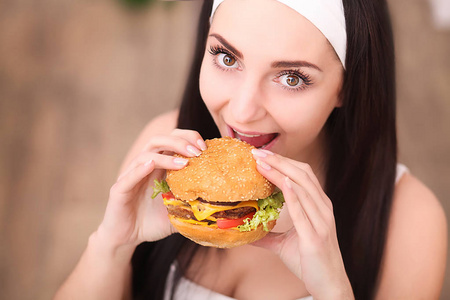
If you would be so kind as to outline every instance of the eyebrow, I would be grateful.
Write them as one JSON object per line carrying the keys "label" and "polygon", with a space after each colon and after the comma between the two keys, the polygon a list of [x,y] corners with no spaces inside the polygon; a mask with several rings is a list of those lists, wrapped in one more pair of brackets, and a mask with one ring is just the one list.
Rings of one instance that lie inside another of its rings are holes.
{"label": "eyebrow", "polygon": [[312,63],[305,61],[276,61],[278,62],[274,62],[270,65],[274,68],[285,68],[302,67],[306,67],[315,69],[321,72],[323,72],[318,66]]}
{"label": "eyebrow", "polygon": [[220,42],[227,48],[235,54],[238,58],[243,59],[243,54],[233,46],[224,38],[221,35],[213,33],[208,36],[214,37]]}
{"label": "eyebrow", "polygon": [[[321,72],[323,72],[318,66],[312,63],[305,61],[299,60],[301,61],[276,61],[271,64],[272,69],[273,68],[286,68],[303,67],[312,68],[317,70]],[[243,59],[243,54],[233,46],[223,37],[219,34],[215,33],[213,33],[208,36],[214,37],[227,48],[235,54],[238,58]]]}

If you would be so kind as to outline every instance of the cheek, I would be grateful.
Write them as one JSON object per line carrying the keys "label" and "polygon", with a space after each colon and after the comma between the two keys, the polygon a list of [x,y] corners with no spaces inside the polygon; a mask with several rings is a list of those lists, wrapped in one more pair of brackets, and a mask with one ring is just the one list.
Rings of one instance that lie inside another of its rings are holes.
{"label": "cheek", "polygon": [[226,90],[223,84],[220,84],[221,81],[217,79],[215,73],[218,71],[212,69],[213,67],[204,62],[201,69],[199,80],[199,87],[201,96],[210,113],[214,116],[219,108],[223,106],[226,98]]}
{"label": "cheek", "polygon": [[332,109],[331,107],[319,107],[315,105],[293,105],[289,107],[285,105],[283,109],[278,109],[278,116],[276,119],[285,127],[287,132],[297,132],[300,130],[314,131],[315,127],[318,132],[326,121]]}
{"label": "cheek", "polygon": [[278,123],[285,133],[290,134],[291,137],[295,137],[307,144],[313,141],[319,134],[335,106],[335,101],[322,101],[313,95],[310,97],[306,97],[296,102],[294,101],[290,104],[281,105],[272,109],[272,117],[277,120]]}

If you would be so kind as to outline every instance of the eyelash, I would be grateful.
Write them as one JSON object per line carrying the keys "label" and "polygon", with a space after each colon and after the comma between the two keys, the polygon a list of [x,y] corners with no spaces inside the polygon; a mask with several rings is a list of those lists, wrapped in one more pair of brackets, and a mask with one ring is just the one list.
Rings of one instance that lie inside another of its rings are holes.
{"label": "eyelash", "polygon": [[213,62],[215,66],[224,71],[229,71],[232,69],[222,67],[222,66],[218,64],[216,60],[216,56],[219,54],[223,54],[230,55],[236,62],[237,60],[237,58],[227,49],[221,46],[210,46],[209,50],[208,51],[210,54],[214,56]]}
{"label": "eyelash", "polygon": [[288,70],[282,71],[277,75],[277,79],[284,75],[293,75],[299,77],[300,80],[302,80],[303,84],[297,87],[291,87],[291,88],[284,85],[281,87],[289,91],[294,91],[304,90],[306,89],[313,83],[311,78],[309,75],[298,69],[293,69],[295,70]]}
{"label": "eyelash", "polygon": [[[285,70],[280,72],[276,77],[277,79],[284,75],[294,75],[300,78],[303,82],[303,84],[299,86],[294,88],[290,88],[282,84],[282,88],[286,90],[294,92],[307,89],[312,83],[311,77],[307,74],[298,69],[292,70]],[[237,58],[227,49],[219,45],[217,46],[210,46],[208,52],[214,56],[213,62],[215,66],[224,71],[229,71],[233,69],[225,68],[218,64],[215,58],[219,54],[224,54],[232,56],[237,62]]]}
{"label": "eyelash", "polygon": [[222,53],[228,54],[234,57],[234,55],[229,51],[225,48],[221,46],[210,46],[209,51],[212,55],[216,55]]}

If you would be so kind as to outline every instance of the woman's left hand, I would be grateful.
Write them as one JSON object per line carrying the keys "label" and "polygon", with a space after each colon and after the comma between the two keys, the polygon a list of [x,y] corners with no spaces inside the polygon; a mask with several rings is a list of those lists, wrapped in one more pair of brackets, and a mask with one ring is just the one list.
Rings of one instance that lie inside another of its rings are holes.
{"label": "woman's left hand", "polygon": [[260,173],[282,190],[288,211],[293,223],[293,227],[285,233],[270,233],[263,239],[254,244],[266,248],[276,253],[291,271],[304,282],[307,289],[315,299],[354,299],[352,289],[345,270],[338,242],[332,204],[320,185],[319,181],[308,164],[303,163],[289,159],[265,150],[259,150],[253,149],[253,153],[258,165],[257,168]]}

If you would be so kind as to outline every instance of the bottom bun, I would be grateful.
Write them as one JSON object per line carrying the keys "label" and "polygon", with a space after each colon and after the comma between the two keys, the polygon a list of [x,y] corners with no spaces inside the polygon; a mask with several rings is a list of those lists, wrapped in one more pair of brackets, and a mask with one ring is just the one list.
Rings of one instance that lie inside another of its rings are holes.
{"label": "bottom bun", "polygon": [[[263,238],[269,232],[263,230],[263,226],[261,225],[255,230],[245,232],[241,232],[236,229],[224,229],[208,227],[184,222],[173,216],[168,216],[173,226],[177,229],[179,233],[188,238],[196,243],[204,246],[220,248],[231,248],[251,243]],[[272,230],[275,225],[276,221],[269,221],[268,225],[269,231]]]}

